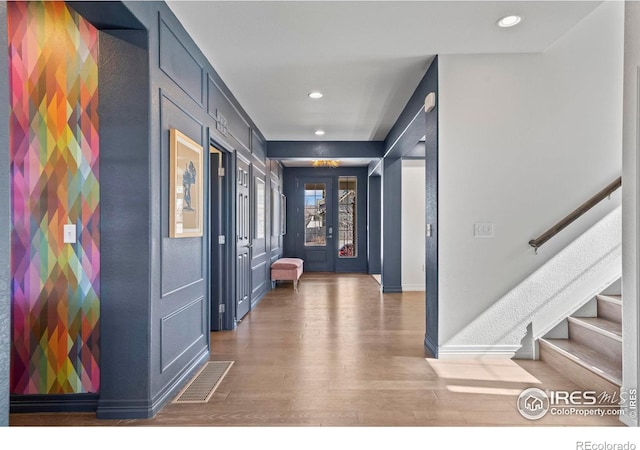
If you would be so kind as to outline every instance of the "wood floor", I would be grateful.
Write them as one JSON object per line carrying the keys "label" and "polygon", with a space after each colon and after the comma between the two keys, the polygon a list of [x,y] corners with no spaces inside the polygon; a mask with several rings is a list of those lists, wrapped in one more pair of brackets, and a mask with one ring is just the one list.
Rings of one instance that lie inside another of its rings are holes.
{"label": "wood floor", "polygon": [[304,273],[299,285],[299,292],[295,293],[291,284],[280,284],[264,298],[257,308],[244,318],[235,331],[212,333],[212,359],[236,361],[208,404],[168,404],[154,419],[98,421],[93,414],[11,414],[10,425],[187,426],[533,426],[566,425],[570,426],[621,425],[616,417],[547,416],[537,422],[523,419],[516,409],[516,398],[524,388],[535,386],[545,389],[579,389],[572,382],[540,361],[488,360],[435,360],[427,357],[423,348],[425,326],[424,293],[380,294],[378,284],[370,275],[345,275]]}

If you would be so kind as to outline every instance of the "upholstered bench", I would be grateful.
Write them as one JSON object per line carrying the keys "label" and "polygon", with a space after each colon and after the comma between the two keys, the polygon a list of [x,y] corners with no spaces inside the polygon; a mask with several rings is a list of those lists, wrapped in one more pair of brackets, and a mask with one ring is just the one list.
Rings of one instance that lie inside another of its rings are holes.
{"label": "upholstered bench", "polygon": [[294,286],[294,290],[297,290],[298,281],[303,272],[303,260],[298,258],[281,258],[271,264],[271,274],[272,288],[275,288],[276,281],[293,281]]}

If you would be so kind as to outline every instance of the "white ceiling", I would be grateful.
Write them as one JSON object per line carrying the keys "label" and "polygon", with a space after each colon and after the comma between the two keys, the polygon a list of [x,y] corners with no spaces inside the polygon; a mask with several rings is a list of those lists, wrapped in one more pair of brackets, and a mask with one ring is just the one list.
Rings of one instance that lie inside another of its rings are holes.
{"label": "white ceiling", "polygon": [[[493,53],[504,52],[542,52],[601,3],[577,1],[496,1],[372,1],[167,1],[170,7],[238,100],[268,140],[383,140],[418,84],[435,54]],[[496,26],[497,18],[514,13],[524,16],[523,22],[515,28],[501,29]],[[308,98],[307,93],[319,89],[326,95],[317,101]],[[327,132],[323,137],[314,136],[314,131],[320,128]]]}

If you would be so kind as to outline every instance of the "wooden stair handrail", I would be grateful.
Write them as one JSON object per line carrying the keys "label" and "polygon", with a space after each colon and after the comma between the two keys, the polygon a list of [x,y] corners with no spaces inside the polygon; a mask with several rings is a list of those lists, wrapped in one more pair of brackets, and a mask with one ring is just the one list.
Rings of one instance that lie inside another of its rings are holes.
{"label": "wooden stair handrail", "polygon": [[608,197],[622,185],[622,178],[618,176],[618,178],[592,197],[564,218],[538,237],[529,241],[529,245],[536,250],[553,237],[577,219],[604,199]]}

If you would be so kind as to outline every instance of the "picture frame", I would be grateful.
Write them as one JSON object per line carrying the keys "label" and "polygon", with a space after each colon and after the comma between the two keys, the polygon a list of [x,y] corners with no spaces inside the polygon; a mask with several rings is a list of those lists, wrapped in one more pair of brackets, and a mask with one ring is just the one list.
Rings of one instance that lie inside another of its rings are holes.
{"label": "picture frame", "polygon": [[272,186],[271,191],[271,200],[270,204],[271,208],[271,237],[279,237],[282,231],[281,222],[281,195],[277,188],[277,187]]}
{"label": "picture frame", "polygon": [[280,227],[281,225],[280,235],[283,236],[287,234],[286,213],[287,203],[287,199],[285,195],[281,193],[280,215],[281,213]]}
{"label": "picture frame", "polygon": [[199,237],[203,236],[204,213],[203,168],[203,147],[180,131],[172,128],[170,131],[170,181],[169,194],[170,200],[169,217],[170,221],[169,232],[169,238]]}

